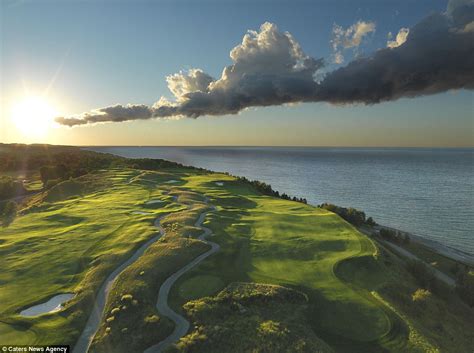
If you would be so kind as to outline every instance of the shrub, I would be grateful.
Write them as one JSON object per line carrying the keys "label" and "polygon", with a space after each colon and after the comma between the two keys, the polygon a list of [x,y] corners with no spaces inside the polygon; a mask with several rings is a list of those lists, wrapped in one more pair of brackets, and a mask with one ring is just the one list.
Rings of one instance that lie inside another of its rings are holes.
{"label": "shrub", "polygon": [[417,302],[426,302],[427,299],[431,297],[432,293],[428,290],[424,289],[419,288],[421,289],[417,289],[412,295],[412,301],[416,303]]}
{"label": "shrub", "polygon": [[13,201],[9,201],[0,206],[0,220],[3,225],[3,226],[7,226],[12,223],[16,216],[18,207],[16,203]]}
{"label": "shrub", "polygon": [[147,323],[155,323],[159,321],[161,319],[156,315],[150,315],[146,317],[145,316],[144,322]]}
{"label": "shrub", "polygon": [[22,195],[26,193],[26,189],[24,187],[22,182],[18,181],[13,178],[6,176],[0,176],[0,200],[2,199],[6,199]]}
{"label": "shrub", "polygon": [[133,296],[130,294],[124,294],[123,296],[122,294],[121,301],[125,302],[123,301],[131,301],[133,300]]}

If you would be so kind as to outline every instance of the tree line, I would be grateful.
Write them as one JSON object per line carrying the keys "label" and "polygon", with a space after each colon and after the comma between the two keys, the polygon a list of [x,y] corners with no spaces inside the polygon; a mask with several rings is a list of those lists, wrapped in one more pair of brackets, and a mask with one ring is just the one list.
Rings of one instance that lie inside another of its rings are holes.
{"label": "tree line", "polygon": [[364,225],[373,226],[377,224],[371,217],[366,218],[365,212],[356,209],[351,207],[349,208],[342,207],[329,203],[324,203],[317,206],[318,207],[332,212],[338,214],[342,218],[348,222],[358,227]]}
{"label": "tree line", "polygon": [[265,195],[270,196],[277,197],[283,199],[302,203],[307,204],[306,198],[299,198],[295,196],[291,197],[285,193],[281,193],[278,191],[273,189],[271,185],[261,181],[255,180],[249,180],[248,178],[240,176],[233,176],[240,181],[253,186],[256,190]]}

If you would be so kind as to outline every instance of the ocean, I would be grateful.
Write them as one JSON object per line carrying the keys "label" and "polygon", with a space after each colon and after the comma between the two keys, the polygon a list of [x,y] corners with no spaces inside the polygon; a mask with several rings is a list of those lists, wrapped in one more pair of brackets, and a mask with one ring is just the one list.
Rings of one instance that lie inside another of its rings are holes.
{"label": "ocean", "polygon": [[310,204],[316,205],[327,202],[346,207],[353,207],[364,211],[367,216],[372,216],[378,223],[405,231],[436,241],[444,245],[474,255],[474,149],[369,148],[258,147],[90,147],[91,150],[110,153],[131,158],[161,158],[185,164],[263,181],[270,184],[275,189],[293,196],[306,198]]}

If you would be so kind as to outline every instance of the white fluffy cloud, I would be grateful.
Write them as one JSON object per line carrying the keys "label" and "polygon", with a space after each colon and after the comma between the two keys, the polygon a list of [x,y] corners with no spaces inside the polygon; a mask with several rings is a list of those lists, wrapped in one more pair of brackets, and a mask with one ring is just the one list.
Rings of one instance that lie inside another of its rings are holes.
{"label": "white fluffy cloud", "polygon": [[[409,29],[407,28],[401,28],[396,36],[395,40],[388,40],[387,43],[387,47],[390,48],[394,48],[398,47],[404,43],[406,42],[409,33]],[[389,37],[390,39],[390,34]]]}
{"label": "white fluffy cloud", "polygon": [[346,49],[359,47],[363,40],[365,36],[370,33],[375,32],[376,26],[374,22],[359,21],[346,29],[336,24],[334,24],[332,33],[333,37],[331,41],[334,53],[333,57],[335,64],[340,64],[344,62],[342,51]]}
{"label": "white fluffy cloud", "polygon": [[215,80],[212,77],[199,69],[190,69],[187,73],[182,71],[173,75],[169,75],[166,79],[169,88],[178,101],[182,101],[186,99],[186,94],[197,91],[204,92],[208,92],[209,84]]}

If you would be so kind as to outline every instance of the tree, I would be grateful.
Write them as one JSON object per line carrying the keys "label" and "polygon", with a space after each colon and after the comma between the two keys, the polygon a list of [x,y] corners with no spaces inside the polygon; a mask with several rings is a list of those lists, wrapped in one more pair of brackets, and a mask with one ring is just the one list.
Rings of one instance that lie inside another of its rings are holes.
{"label": "tree", "polygon": [[9,201],[4,204],[4,205],[2,210],[0,214],[0,218],[2,222],[3,226],[7,226],[12,223],[15,218],[17,214],[17,204],[13,201]]}

